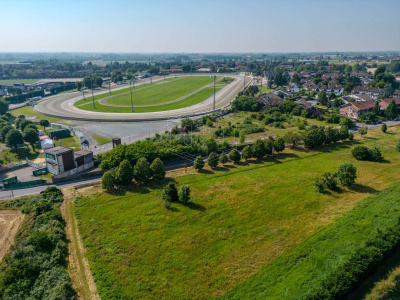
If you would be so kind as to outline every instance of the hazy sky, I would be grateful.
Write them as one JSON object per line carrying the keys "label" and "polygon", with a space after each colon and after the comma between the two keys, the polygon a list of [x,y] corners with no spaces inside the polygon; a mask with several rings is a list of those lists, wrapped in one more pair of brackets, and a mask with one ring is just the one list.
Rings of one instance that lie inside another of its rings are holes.
{"label": "hazy sky", "polygon": [[58,51],[79,52],[270,52],[343,51],[400,50],[400,0],[278,0],[274,1],[240,0],[188,0],[184,1],[172,0],[155,1],[149,0],[134,1],[124,0],[53,0],[49,1],[31,0],[0,0],[0,51],[37,52],[54,52]]}

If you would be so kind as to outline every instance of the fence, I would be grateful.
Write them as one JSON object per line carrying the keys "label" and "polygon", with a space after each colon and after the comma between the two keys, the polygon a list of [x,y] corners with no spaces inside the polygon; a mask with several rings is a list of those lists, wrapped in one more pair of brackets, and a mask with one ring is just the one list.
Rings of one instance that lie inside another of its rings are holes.
{"label": "fence", "polygon": [[36,163],[32,161],[27,158],[26,157],[26,162],[29,166],[34,168],[37,169],[41,169],[46,168],[46,163],[44,162],[40,163]]}
{"label": "fence", "polygon": [[105,170],[98,170],[100,171],[95,171],[93,172],[80,174],[72,175],[61,177],[59,177],[59,175],[52,177],[52,182],[55,184],[71,181],[75,181],[85,179],[91,178],[98,177],[102,176],[104,174]]}
{"label": "fence", "polygon": [[45,180],[39,179],[41,180],[36,180],[27,182],[23,182],[8,184],[4,184],[4,189],[15,189],[31,187],[32,186],[43,185],[47,184],[46,180]]}

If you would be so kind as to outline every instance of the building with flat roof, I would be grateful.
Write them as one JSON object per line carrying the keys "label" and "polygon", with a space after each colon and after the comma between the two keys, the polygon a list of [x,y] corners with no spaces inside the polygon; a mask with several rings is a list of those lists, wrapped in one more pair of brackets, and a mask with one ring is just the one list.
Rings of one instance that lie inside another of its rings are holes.
{"label": "building with flat roof", "polygon": [[57,175],[63,173],[72,169],[75,167],[74,162],[74,158],[73,149],[67,147],[59,146],[49,149],[45,150],[45,159],[48,171],[52,174]]}

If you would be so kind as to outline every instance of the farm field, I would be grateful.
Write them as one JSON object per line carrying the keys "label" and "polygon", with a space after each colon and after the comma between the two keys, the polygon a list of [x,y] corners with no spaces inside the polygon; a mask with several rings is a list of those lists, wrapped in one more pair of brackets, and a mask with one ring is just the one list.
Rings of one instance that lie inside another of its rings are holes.
{"label": "farm field", "polygon": [[[387,188],[392,184],[400,181],[400,158],[395,146],[400,136],[400,127],[390,127],[386,135],[380,129],[370,130],[366,138],[360,139],[357,134],[355,140],[324,147],[317,151],[287,149],[281,154],[276,154],[258,162],[253,160],[234,165],[230,164],[198,173],[192,170],[169,173],[170,179],[142,187],[133,186],[128,189],[110,193],[101,192],[98,186],[80,193],[75,202],[75,209],[79,230],[85,245],[90,266],[101,298],[113,299],[116,294],[125,299],[136,298],[156,299],[201,298],[213,299],[229,295],[242,295],[231,291],[241,288],[249,278],[262,278],[262,274],[287,253],[339,220],[364,199]],[[335,172],[339,165],[348,162],[353,163],[357,168],[356,185],[349,189],[319,194],[314,190],[313,180],[325,172]],[[163,188],[171,180],[175,180],[178,185],[189,184],[194,203],[187,206],[174,203],[171,210],[165,210],[161,197]],[[351,154],[352,147],[358,144],[380,147],[386,160],[382,163],[356,161]],[[300,269],[298,276],[307,276],[308,268]],[[333,251],[333,244],[327,244],[326,251]],[[277,299],[283,299],[276,286]]]}
{"label": "farm field", "polygon": [[[166,104],[162,104],[151,106],[135,106],[136,103],[134,99],[134,112],[138,113],[145,112],[150,112],[163,111],[177,109],[182,108],[200,103],[208,98],[213,95],[213,87],[207,87],[179,101],[174,102]],[[89,103],[85,105],[81,105],[77,108],[86,110],[99,112],[122,113],[131,113],[131,107],[111,106],[105,105],[98,102],[96,104],[96,109],[93,108],[93,104]],[[217,82],[216,85],[216,92],[223,88],[228,83],[222,82]],[[129,97],[130,102],[130,95],[125,95]],[[132,97],[136,97],[134,93]],[[205,78],[209,79],[208,77]]]}

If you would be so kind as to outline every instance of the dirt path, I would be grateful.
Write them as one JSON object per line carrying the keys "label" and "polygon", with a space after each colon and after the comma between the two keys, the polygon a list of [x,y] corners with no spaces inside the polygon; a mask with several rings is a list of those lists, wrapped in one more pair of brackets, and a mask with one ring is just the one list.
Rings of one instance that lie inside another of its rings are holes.
{"label": "dirt path", "polygon": [[79,233],[74,211],[74,201],[79,193],[75,187],[69,187],[62,190],[64,194],[64,201],[61,208],[62,213],[66,223],[66,231],[67,237],[70,242],[68,246],[69,255],[68,260],[68,269],[74,288],[78,293],[79,299],[99,300],[100,298],[98,294],[94,280],[90,270],[89,264],[85,254],[85,249]]}
{"label": "dirt path", "polygon": [[14,242],[14,237],[18,230],[20,224],[24,217],[22,213],[16,210],[0,210],[0,262],[3,257],[7,252],[9,248]]}

